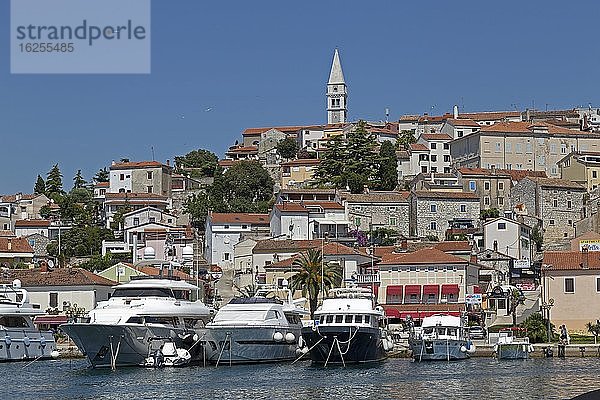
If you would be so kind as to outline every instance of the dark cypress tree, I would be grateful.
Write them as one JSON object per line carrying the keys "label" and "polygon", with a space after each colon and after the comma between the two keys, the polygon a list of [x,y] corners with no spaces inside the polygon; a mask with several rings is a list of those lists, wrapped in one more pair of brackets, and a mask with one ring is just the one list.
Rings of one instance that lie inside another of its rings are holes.
{"label": "dark cypress tree", "polygon": [[39,175],[38,174],[37,179],[34,188],[34,194],[45,194],[46,188],[45,182],[43,178]]}
{"label": "dark cypress tree", "polygon": [[381,190],[390,191],[395,189],[398,184],[397,158],[394,146],[390,141],[386,141],[380,146],[379,157],[379,166],[378,173],[379,189]]}

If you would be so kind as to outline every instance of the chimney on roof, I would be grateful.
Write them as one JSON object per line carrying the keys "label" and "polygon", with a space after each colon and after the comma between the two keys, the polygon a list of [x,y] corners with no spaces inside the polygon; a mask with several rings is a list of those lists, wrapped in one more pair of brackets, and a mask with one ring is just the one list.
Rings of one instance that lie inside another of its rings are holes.
{"label": "chimney on roof", "polygon": [[498,250],[498,244],[497,240],[494,240],[493,244],[493,248],[496,253]]}
{"label": "chimney on roof", "polygon": [[43,272],[48,272],[48,265],[46,261],[42,261],[40,264],[40,271]]}
{"label": "chimney on roof", "polygon": [[11,238],[8,238],[7,243],[7,250],[10,250],[8,251],[12,250],[12,242]]}
{"label": "chimney on roof", "polygon": [[453,118],[456,119],[458,118],[459,114],[459,110],[458,105],[454,105],[453,108]]}
{"label": "chimney on roof", "polygon": [[529,122],[531,119],[531,113],[528,107],[526,110],[526,122]]}
{"label": "chimney on roof", "polygon": [[168,158],[166,161],[166,165],[169,166],[170,166],[170,161]]}
{"label": "chimney on roof", "polygon": [[116,164],[115,160],[112,160],[111,162],[111,166],[112,164],[113,166]]}
{"label": "chimney on roof", "polygon": [[406,238],[402,238],[400,245],[400,249],[403,251],[407,251],[408,249],[408,240]]}
{"label": "chimney on roof", "polygon": [[477,264],[477,255],[475,254],[471,254],[470,257],[470,262],[473,264]]}

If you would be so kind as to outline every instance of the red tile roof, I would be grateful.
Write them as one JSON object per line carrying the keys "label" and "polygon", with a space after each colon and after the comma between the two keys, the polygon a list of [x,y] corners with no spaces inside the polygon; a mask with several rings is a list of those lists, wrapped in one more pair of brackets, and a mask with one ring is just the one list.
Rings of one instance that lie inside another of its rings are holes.
{"label": "red tile roof", "polygon": [[433,247],[444,252],[465,251],[472,251],[472,245],[467,241],[443,241]]}
{"label": "red tile roof", "polygon": [[20,196],[20,200],[32,200],[37,197],[43,195],[39,194],[22,194],[18,193],[20,194],[6,195],[0,196],[0,201],[4,202],[13,203],[17,201],[17,197]]}
{"label": "red tile roof", "polygon": [[[583,253],[579,251],[545,251],[543,258],[543,265],[548,266],[547,269],[551,271],[554,270],[585,270],[584,266],[591,270],[600,270],[600,253],[596,252],[588,252],[587,256]],[[546,268],[542,267],[545,271]]]}
{"label": "red tile roof", "polygon": [[102,187],[109,187],[110,185],[110,183],[108,182],[99,182],[95,184],[95,187],[101,188]]}
{"label": "red tile roof", "polygon": [[15,221],[15,227],[46,227],[50,226],[50,221],[41,219],[33,219],[29,220],[19,220]]}
{"label": "red tile roof", "polygon": [[230,167],[236,163],[239,162],[241,162],[241,160],[236,160],[224,159],[218,161],[218,165],[222,167]]}
{"label": "red tile roof", "polygon": [[110,165],[110,170],[132,169],[143,168],[159,168],[161,167],[170,168],[169,166],[165,165],[160,162],[156,161],[141,161],[137,162],[121,162]]}
{"label": "red tile roof", "polygon": [[157,194],[151,193],[106,193],[106,200],[113,199],[119,199],[140,200],[162,200],[166,201],[168,197]]}
{"label": "red tile roof", "polygon": [[253,253],[258,253],[265,252],[269,253],[275,251],[299,252],[307,249],[320,247],[324,242],[321,240],[291,240],[287,239],[283,240],[273,239],[267,239],[265,240],[259,240],[253,249]]}
{"label": "red tile roof", "polygon": [[463,259],[447,253],[441,250],[432,247],[415,251],[411,253],[399,254],[394,256],[386,257],[381,261],[379,265],[401,265],[424,264],[454,264],[458,263],[465,264],[468,262]]}
{"label": "red tile roof", "polygon": [[211,213],[210,218],[213,224],[217,223],[220,224],[224,223],[229,224],[246,224],[265,225],[269,225],[270,221],[269,214],[240,213]]}
{"label": "red tile roof", "polygon": [[24,288],[34,287],[55,286],[87,286],[91,285],[110,286],[116,285],[117,283],[81,268],[57,268],[51,271],[43,272],[39,269],[12,269],[0,279],[1,283],[9,283],[16,279],[20,280]]}
{"label": "red tile roof", "polygon": [[[160,272],[159,268],[150,266],[143,266],[139,267],[131,267],[143,273],[150,276],[159,276]],[[179,270],[173,270],[172,272],[173,276],[188,281],[192,279],[191,275]],[[167,275],[168,271],[163,270],[163,276]],[[130,264],[127,265],[131,266]]]}
{"label": "red tile roof", "polygon": [[281,203],[275,204],[275,208],[283,212],[299,212],[308,213],[308,211],[303,205],[299,203],[289,202],[283,202],[285,203]]}
{"label": "red tile roof", "polygon": [[492,120],[501,120],[507,118],[512,118],[521,117],[521,112],[517,111],[490,111],[486,112],[479,112],[463,113],[459,114],[459,118],[466,118],[474,120],[485,120],[483,121]]}
{"label": "red tile roof", "polygon": [[494,169],[474,168],[462,167],[457,170],[463,175],[467,175],[488,176],[501,176],[509,178],[511,176],[503,170]]}
{"label": "red tile roof", "polygon": [[475,193],[467,192],[452,192],[430,191],[415,191],[414,194],[418,197],[423,198],[454,199],[458,199],[475,200],[479,201],[479,197]]}
{"label": "red tile roof", "polygon": [[410,144],[410,150],[413,151],[429,151],[429,149],[424,144],[418,143],[414,143]]}
{"label": "red tile roof", "polygon": [[465,119],[458,118],[460,119],[449,118],[446,122],[450,124],[457,127],[475,127],[480,128],[481,126],[476,122],[471,119],[469,119],[463,118]]}
{"label": "red tile roof", "polygon": [[322,130],[336,128],[340,128],[344,126],[344,124],[327,124],[323,125],[313,125],[291,126],[280,126],[268,127],[246,128],[243,132],[242,136],[257,136],[272,129],[275,129],[285,133],[292,133],[297,131],[306,130]]}
{"label": "red tile roof", "polygon": [[15,233],[9,230],[0,230],[0,237],[16,237]]}
{"label": "red tile roof", "polygon": [[535,128],[546,128],[549,134],[584,135],[589,135],[589,132],[574,130],[542,122],[530,123],[532,122],[499,122],[492,125],[482,127],[481,132],[484,133],[489,132],[512,133],[533,133]]}
{"label": "red tile roof", "polygon": [[401,191],[397,192],[371,192],[367,194],[342,194],[341,198],[349,202],[358,203],[388,203],[407,202],[410,192],[406,191]]}
{"label": "red tile roof", "polygon": [[448,141],[452,140],[452,137],[446,134],[433,134],[429,133],[431,134],[422,134],[421,137],[429,141]]}
{"label": "red tile roof", "polygon": [[320,201],[306,200],[301,203],[301,204],[306,207],[315,206],[319,206],[326,210],[331,209],[344,209],[344,206],[337,202],[333,201]]}
{"label": "red tile roof", "polygon": [[235,146],[231,146],[227,152],[228,153],[251,153],[258,152],[258,147],[256,146],[241,146],[237,147]]}
{"label": "red tile roof", "polygon": [[7,253],[33,253],[33,250],[26,239],[22,237],[17,238],[5,237],[0,237],[0,252]]}
{"label": "red tile roof", "polygon": [[572,181],[555,178],[535,177],[528,177],[526,178],[537,183],[542,187],[561,188],[577,190],[585,191],[586,189],[581,185],[577,183]]}
{"label": "red tile roof", "polygon": [[298,159],[290,161],[284,162],[283,162],[279,165],[284,166],[315,166],[320,164],[321,160],[319,159]]}

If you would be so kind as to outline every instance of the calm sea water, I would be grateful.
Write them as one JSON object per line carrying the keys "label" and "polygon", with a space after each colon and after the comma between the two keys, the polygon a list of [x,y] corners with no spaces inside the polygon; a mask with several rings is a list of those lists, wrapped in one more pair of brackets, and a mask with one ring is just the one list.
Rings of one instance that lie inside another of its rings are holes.
{"label": "calm sea water", "polygon": [[416,363],[406,359],[391,359],[374,367],[313,367],[310,362],[251,366],[192,367],[179,369],[152,369],[124,368],[116,371],[88,369],[85,360],[40,361],[24,368],[25,363],[9,363],[0,365],[0,386],[5,399],[241,399],[438,399],[472,398],[531,399],[565,399],[600,387],[598,372],[599,358],[536,359],[513,361],[499,361],[489,358],[477,358],[458,362]]}

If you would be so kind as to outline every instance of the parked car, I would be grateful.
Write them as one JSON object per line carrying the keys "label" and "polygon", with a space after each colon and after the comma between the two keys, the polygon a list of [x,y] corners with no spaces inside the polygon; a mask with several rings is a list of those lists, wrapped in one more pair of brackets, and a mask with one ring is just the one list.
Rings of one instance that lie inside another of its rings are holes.
{"label": "parked car", "polygon": [[486,330],[483,327],[479,326],[471,326],[469,329],[469,337],[472,339],[485,339],[487,334]]}

